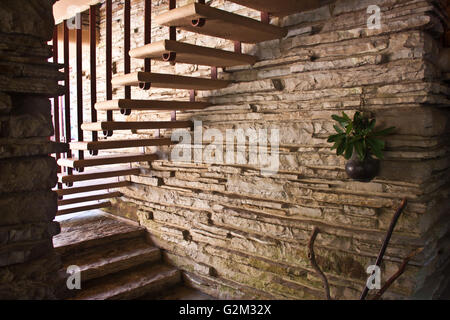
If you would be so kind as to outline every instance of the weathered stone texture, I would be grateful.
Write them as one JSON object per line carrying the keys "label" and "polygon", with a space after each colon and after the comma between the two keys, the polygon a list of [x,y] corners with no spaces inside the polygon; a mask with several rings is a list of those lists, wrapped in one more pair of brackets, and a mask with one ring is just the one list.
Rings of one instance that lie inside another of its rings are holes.
{"label": "weathered stone texture", "polygon": [[50,154],[67,150],[67,145],[50,142],[49,137],[54,134],[51,116],[51,105],[48,97],[56,95],[59,90],[58,80],[62,79],[58,66],[48,62],[52,50],[46,42],[52,38],[54,24],[52,13],[53,0],[2,1],[0,11],[0,178],[0,299],[45,299],[56,298],[58,274],[61,262],[59,257],[54,253],[52,237],[60,232],[59,223],[53,222],[57,209],[57,195],[51,190],[57,182],[57,168],[55,159]]}
{"label": "weathered stone texture", "polygon": [[[448,237],[449,183],[450,176],[449,123],[450,88],[436,62],[442,51],[440,37],[449,22],[439,3],[421,0],[338,0],[333,5],[271,21],[289,28],[288,37],[255,45],[243,44],[243,52],[259,56],[256,65],[228,68],[219,73],[219,78],[236,81],[223,90],[197,92],[197,100],[209,100],[216,105],[205,110],[178,113],[177,119],[203,120],[203,127],[222,131],[233,128],[280,128],[280,171],[271,177],[262,176],[259,168],[251,165],[191,164],[160,160],[145,168],[140,176],[130,177],[133,185],[122,190],[124,197],[114,206],[118,214],[129,217],[135,215],[152,234],[152,240],[166,251],[166,259],[185,270],[188,282],[210,294],[223,298],[253,298],[312,299],[323,298],[323,289],[307,258],[307,243],[313,227],[318,226],[321,231],[316,242],[318,261],[330,280],[332,296],[338,299],[358,298],[365,282],[367,266],[374,263],[394,212],[403,197],[408,197],[409,203],[396,228],[382,266],[382,281],[386,281],[397,269],[404,257],[414,249],[422,246],[426,249],[410,263],[406,271],[386,294],[385,298],[437,297],[448,283],[441,277],[449,267]],[[380,175],[369,184],[350,181],[344,171],[345,160],[335,155],[326,140],[333,130],[331,115],[343,111],[352,114],[358,110],[376,115],[380,127],[396,125],[397,131],[387,139],[386,159],[382,162]],[[123,71],[122,5],[120,1],[115,1],[113,32],[115,73]],[[152,71],[208,77],[211,71],[207,67],[153,62]],[[232,51],[232,42],[178,31],[178,40]],[[144,1],[134,1],[132,47],[142,45],[142,22],[139,13]],[[382,10],[382,29],[367,29],[367,6],[377,4]],[[188,92],[181,90],[151,89],[151,99],[188,99]],[[116,119],[136,121],[170,119],[170,115],[134,111],[130,116]],[[213,0],[212,5],[255,18],[258,13],[221,0]],[[168,37],[166,29],[153,26],[153,42]],[[148,98],[148,92],[133,89],[133,98]],[[104,75],[104,56],[100,51],[98,76]],[[154,15],[166,10],[167,3],[154,4]],[[154,132],[137,131],[133,137],[148,137]],[[132,69],[140,70],[142,63],[132,59]],[[105,9],[101,6],[101,31],[105,22]],[[123,98],[123,88],[117,88],[114,98]],[[128,138],[132,135],[119,133],[117,137]],[[104,46],[104,34],[102,30],[100,47]],[[160,153],[167,156],[169,150],[161,148]],[[105,98],[102,90],[98,99]],[[161,135],[171,135],[163,130]]]}

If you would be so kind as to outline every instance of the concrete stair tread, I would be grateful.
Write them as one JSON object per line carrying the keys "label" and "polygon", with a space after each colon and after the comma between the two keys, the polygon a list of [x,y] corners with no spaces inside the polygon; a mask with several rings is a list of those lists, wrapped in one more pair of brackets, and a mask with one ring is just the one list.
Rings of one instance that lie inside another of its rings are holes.
{"label": "concrete stair tread", "polygon": [[[287,33],[286,29],[265,23],[243,16],[214,8],[205,4],[193,3],[180,7],[176,8],[159,15],[155,19],[155,23],[164,26],[173,26],[183,30],[215,37],[248,43],[254,43],[283,38]],[[205,19],[205,24],[201,26],[196,26],[193,21],[198,22],[201,19]]]}
{"label": "concrete stair tread", "polygon": [[70,143],[71,150],[105,150],[109,149],[132,148],[150,146],[154,146],[171,145],[175,143],[169,138],[155,138],[153,139],[138,139],[116,140],[111,140],[89,141],[84,141],[74,142]]}
{"label": "concrete stair tread", "polygon": [[76,295],[73,300],[97,300],[120,299],[135,299],[150,294],[154,294],[165,290],[172,287],[181,282],[181,276],[180,271],[173,267],[161,264],[155,265],[143,265],[117,273],[88,281]]}
{"label": "concrete stair tread", "polygon": [[79,197],[74,197],[58,200],[58,206],[65,206],[75,204],[88,202],[101,200],[114,198],[122,196],[121,192],[115,191],[117,192],[110,192],[92,195],[88,195]]}
{"label": "concrete stair tread", "polygon": [[101,121],[103,122],[83,123],[81,127],[84,131],[105,131],[128,130],[140,130],[163,129],[185,128],[193,126],[191,121],[127,121]]}
{"label": "concrete stair tread", "polygon": [[58,175],[58,181],[62,183],[78,182],[92,180],[109,178],[114,177],[126,176],[131,175],[137,175],[141,172],[139,168],[130,169],[129,167],[125,169],[121,169],[102,171],[91,172],[81,173],[74,173],[71,175]]}
{"label": "concrete stair tread", "polygon": [[57,194],[60,196],[83,193],[88,192],[101,190],[118,188],[125,187],[131,185],[131,181],[119,181],[121,182],[117,182],[98,184],[93,184],[85,186],[66,188],[64,189],[60,189],[56,190]]}
{"label": "concrete stair tread", "polygon": [[68,208],[63,208],[65,209],[58,208],[58,210],[56,214],[57,216],[62,215],[91,210],[104,208],[111,207],[112,205],[110,201],[103,201],[105,202],[94,203],[96,204],[80,205],[72,206]]}
{"label": "concrete stair tread", "polygon": [[117,241],[112,242],[104,246],[89,248],[77,254],[71,255],[64,259],[64,269],[71,265],[76,265],[80,267],[81,271],[81,277],[82,281],[86,281],[124,270],[146,263],[154,263],[161,260],[161,254],[159,249],[150,245],[141,238]]}
{"label": "concrete stair tread", "polygon": [[58,165],[63,167],[76,168],[83,168],[93,166],[111,165],[118,164],[137,162],[150,162],[158,159],[158,156],[154,154],[139,154],[126,153],[122,154],[117,154],[106,156],[102,156],[88,157],[83,159],[73,158],[62,158],[57,161]]}
{"label": "concrete stair tread", "polygon": [[281,1],[267,0],[228,0],[230,1],[259,11],[266,12],[276,16],[283,16],[299,12],[311,10],[320,7],[328,1],[320,0],[285,0]]}
{"label": "concrete stair tread", "polygon": [[183,63],[222,67],[227,67],[243,65],[252,65],[258,60],[254,56],[243,54],[212,48],[205,47],[171,40],[163,40],[130,50],[130,57],[140,59],[148,58],[166,61],[169,54],[176,54],[175,61],[179,63]]}
{"label": "concrete stair tread", "polygon": [[112,111],[128,109],[131,110],[144,110],[163,111],[190,110],[203,109],[213,104],[206,102],[202,102],[178,101],[150,100],[128,99],[117,99],[115,100],[108,100],[95,103],[95,109],[101,111]]}
{"label": "concrete stair tread", "polygon": [[116,86],[138,86],[142,83],[151,83],[151,87],[160,88],[183,89],[190,90],[212,90],[221,89],[227,87],[232,81],[203,78],[192,77],[168,74],[164,74],[148,72],[132,72],[134,73],[125,74],[117,76],[112,79],[112,84]]}

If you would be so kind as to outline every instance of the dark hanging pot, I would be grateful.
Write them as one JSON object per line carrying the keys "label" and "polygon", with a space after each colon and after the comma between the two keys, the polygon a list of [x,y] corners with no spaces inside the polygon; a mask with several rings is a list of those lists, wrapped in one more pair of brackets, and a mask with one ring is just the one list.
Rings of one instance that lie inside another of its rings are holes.
{"label": "dark hanging pot", "polygon": [[377,175],[379,171],[379,167],[380,161],[371,157],[371,155],[367,155],[363,162],[359,159],[355,151],[352,157],[347,163],[346,166],[346,172],[349,177],[354,180],[364,182],[369,182],[374,179]]}

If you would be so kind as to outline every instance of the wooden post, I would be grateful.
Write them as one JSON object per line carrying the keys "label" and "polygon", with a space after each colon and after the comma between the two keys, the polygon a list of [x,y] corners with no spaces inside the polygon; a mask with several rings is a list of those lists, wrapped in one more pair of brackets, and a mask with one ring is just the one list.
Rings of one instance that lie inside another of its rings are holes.
{"label": "wooden post", "polygon": [[[152,9],[151,0],[145,0],[144,17],[144,44],[150,44],[151,42],[151,15]],[[147,72],[151,72],[151,59],[147,58],[145,58],[144,65],[144,71]],[[149,90],[151,86],[151,83],[140,83],[140,88],[144,90]]]}
{"label": "wooden post", "polygon": [[[71,130],[70,107],[70,72],[69,49],[69,31],[67,25],[67,20],[63,21],[64,35],[64,63],[65,85],[65,106],[64,110],[65,124],[65,137],[66,143],[71,143]],[[67,153],[67,157],[71,159],[72,155],[70,148]],[[67,168],[68,173],[70,176],[73,172],[72,168]]]}
{"label": "wooden post", "polygon": [[[169,28],[169,39],[175,41],[176,41],[176,27],[172,26],[170,27]],[[169,0],[169,10],[172,10],[176,8],[176,0]],[[172,121],[176,121],[176,110],[175,110],[171,112],[171,119]],[[170,62],[174,65],[175,63],[175,58],[177,57],[170,57],[174,60]]]}
{"label": "wooden post", "polygon": [[[83,102],[82,69],[82,27],[76,29],[76,80],[77,86],[76,84],[77,98],[77,125],[78,141],[83,141],[84,139],[83,131],[81,128],[83,121]],[[80,160],[84,158],[84,151],[79,150],[78,155]],[[82,171],[81,169],[77,171]]]}
{"label": "wooden post", "polygon": [[[106,0],[106,100],[112,100],[112,82],[111,84],[112,78],[112,0]],[[113,115],[112,111],[107,111],[107,121],[113,121]],[[112,131],[103,132],[105,136],[112,136],[113,132]]]}
{"label": "wooden post", "polygon": [[[91,78],[90,80],[91,102],[91,122],[97,122],[97,112],[95,108],[95,105],[97,101],[97,73],[96,56],[97,22],[97,12],[96,14],[97,6],[95,5],[91,5],[89,11],[90,38],[90,74]],[[98,141],[98,134],[96,131],[92,131],[92,141]],[[91,151],[90,154],[93,155],[97,155],[99,151]]]}
{"label": "wooden post", "polygon": [[[60,122],[59,117],[60,113],[59,102],[59,97],[57,94],[53,99],[53,110],[54,132],[54,141],[58,143],[60,140]],[[52,43],[53,47],[53,63],[58,66],[58,28],[55,24]],[[57,161],[61,157],[60,153],[56,153],[55,157]],[[57,188],[62,190],[62,184],[57,182]],[[58,165],[57,170],[58,173],[62,173],[61,167]]]}

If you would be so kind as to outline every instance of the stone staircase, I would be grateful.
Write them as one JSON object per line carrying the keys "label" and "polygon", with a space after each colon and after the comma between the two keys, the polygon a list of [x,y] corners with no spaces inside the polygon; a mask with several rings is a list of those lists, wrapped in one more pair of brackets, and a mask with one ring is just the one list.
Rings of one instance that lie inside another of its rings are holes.
{"label": "stone staircase", "polygon": [[62,256],[63,266],[61,273],[66,275],[67,267],[74,265],[79,266],[81,273],[81,290],[72,290],[68,292],[69,299],[82,300],[137,299],[180,299],[198,297],[209,299],[211,298],[193,289],[184,287],[179,270],[162,262],[161,250],[147,243],[145,229],[134,225],[97,210],[92,210],[81,214],[67,215],[59,219],[62,231],[59,235],[54,237],[54,245],[57,252]]}

